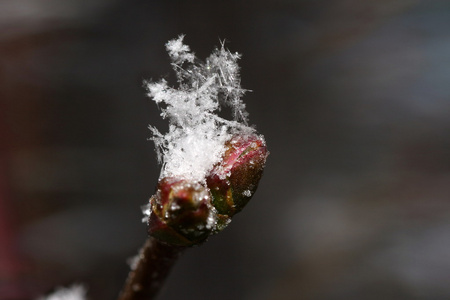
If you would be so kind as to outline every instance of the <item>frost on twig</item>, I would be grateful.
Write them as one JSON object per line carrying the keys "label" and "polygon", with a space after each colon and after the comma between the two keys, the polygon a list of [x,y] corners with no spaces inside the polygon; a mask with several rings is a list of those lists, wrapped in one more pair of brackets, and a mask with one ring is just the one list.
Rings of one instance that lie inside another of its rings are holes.
{"label": "frost on twig", "polygon": [[[158,82],[146,82],[148,94],[161,108],[161,116],[169,120],[169,131],[165,134],[160,133],[155,127],[150,126],[157,151],[158,159],[163,165],[160,178],[177,176],[196,181],[203,181],[208,171],[219,161],[225,150],[225,143],[235,133],[251,133],[253,129],[247,126],[247,113],[241,97],[246,91],[240,87],[239,67],[237,61],[241,55],[237,53],[232,53],[224,47],[223,42],[220,48],[215,49],[205,62],[200,62],[183,42],[184,35],[182,35],[175,39],[170,41],[166,44],[166,48],[172,61],[172,66],[177,76],[178,88],[170,87],[165,79]],[[231,108],[234,120],[229,120],[219,117],[216,113],[223,105]]]}

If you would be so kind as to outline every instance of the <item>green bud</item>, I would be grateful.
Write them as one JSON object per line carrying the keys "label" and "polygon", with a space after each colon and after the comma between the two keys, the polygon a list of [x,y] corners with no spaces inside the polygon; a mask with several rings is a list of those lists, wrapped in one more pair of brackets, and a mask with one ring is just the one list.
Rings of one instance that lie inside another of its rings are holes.
{"label": "green bud", "polygon": [[150,200],[151,212],[148,223],[149,227],[149,234],[164,243],[179,246],[191,246],[204,242],[214,229],[217,217],[216,210],[211,204],[211,196],[209,190],[201,184],[173,178],[164,178],[159,182],[157,192]]}

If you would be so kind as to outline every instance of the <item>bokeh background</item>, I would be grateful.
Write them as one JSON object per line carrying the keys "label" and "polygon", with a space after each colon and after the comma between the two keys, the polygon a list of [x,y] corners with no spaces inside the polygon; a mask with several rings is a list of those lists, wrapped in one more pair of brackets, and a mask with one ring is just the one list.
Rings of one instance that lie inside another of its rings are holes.
{"label": "bokeh background", "polygon": [[165,128],[156,106],[146,97],[142,80],[172,76],[164,43],[184,32],[186,43],[203,59],[221,39],[227,39],[227,48],[242,53],[242,87],[254,90],[245,96],[251,122],[266,137],[271,154],[258,192],[244,211],[235,217],[228,229],[202,246],[187,250],[174,269],[159,299],[331,300],[338,299],[450,299],[450,1],[387,0],[371,1],[346,0],[208,1],[137,0],[1,0],[0,13],[0,300],[33,299],[59,285],[83,282],[89,287],[90,299],[115,299],[129,270],[125,259],[134,255],[146,237],[146,227],[141,222],[140,206],[152,195],[159,173],[147,124]]}

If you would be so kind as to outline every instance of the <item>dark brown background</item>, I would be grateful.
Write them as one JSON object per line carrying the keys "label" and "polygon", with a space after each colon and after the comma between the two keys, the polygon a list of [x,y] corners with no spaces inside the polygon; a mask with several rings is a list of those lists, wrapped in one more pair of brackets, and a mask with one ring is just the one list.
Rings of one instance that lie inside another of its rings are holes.
{"label": "dark brown background", "polygon": [[234,219],[228,229],[202,246],[188,250],[176,266],[160,299],[270,300],[327,299],[450,299],[450,242],[450,6],[448,1],[385,0],[381,1],[334,0],[328,1],[150,1],[2,0],[0,6],[0,300],[30,299],[58,285],[84,281],[89,287],[91,299],[114,299],[122,285],[128,268],[125,262],[144,241],[146,233],[139,208],[152,195],[159,172],[147,124],[164,127],[155,105],[146,97],[142,81],[172,74],[163,44],[181,33],[198,56],[203,58],[225,37],[228,49],[242,53],[242,86],[254,91],[245,96],[251,122],[266,136],[271,154],[259,189],[248,207]]}

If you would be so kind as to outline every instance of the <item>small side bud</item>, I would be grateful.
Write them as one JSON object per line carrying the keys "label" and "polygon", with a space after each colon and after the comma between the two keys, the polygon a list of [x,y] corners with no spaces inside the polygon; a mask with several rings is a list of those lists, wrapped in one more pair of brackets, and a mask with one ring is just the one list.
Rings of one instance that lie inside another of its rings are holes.
{"label": "small side bud", "polygon": [[163,243],[184,247],[196,245],[204,242],[213,231],[215,227],[217,217],[216,210],[211,204],[211,196],[209,190],[205,187],[198,183],[172,178],[164,178],[159,182],[157,192],[150,200],[151,212],[148,225],[149,234]]}
{"label": "small side bud", "polygon": [[226,150],[220,163],[213,168],[207,178],[207,185],[211,192],[213,206],[218,210],[218,219],[217,232],[226,227],[231,220],[232,216],[242,210],[256,191],[259,181],[262,176],[265,165],[266,159],[269,153],[264,140],[262,136],[254,135],[236,135],[225,144]]}

